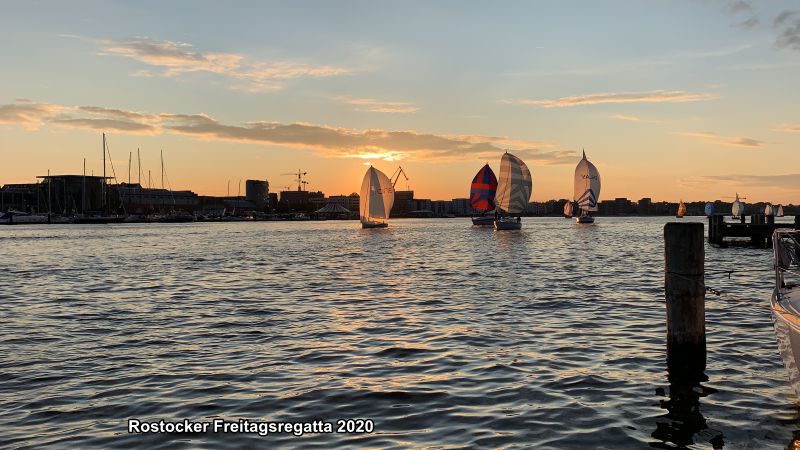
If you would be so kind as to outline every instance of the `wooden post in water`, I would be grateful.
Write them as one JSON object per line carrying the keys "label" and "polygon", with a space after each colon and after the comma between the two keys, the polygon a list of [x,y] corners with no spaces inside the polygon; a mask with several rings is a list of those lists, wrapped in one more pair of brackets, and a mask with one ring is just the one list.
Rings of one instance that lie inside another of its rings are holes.
{"label": "wooden post in water", "polygon": [[723,242],[724,216],[720,215],[711,215],[709,217],[708,240],[710,244],[714,244],[721,245]]}
{"label": "wooden post in water", "polygon": [[705,322],[704,302],[705,298],[704,269],[704,232],[702,223],[673,223],[666,224],[664,229],[665,249],[665,287],[667,322],[667,361],[670,377],[694,380],[705,379],[706,353]]}

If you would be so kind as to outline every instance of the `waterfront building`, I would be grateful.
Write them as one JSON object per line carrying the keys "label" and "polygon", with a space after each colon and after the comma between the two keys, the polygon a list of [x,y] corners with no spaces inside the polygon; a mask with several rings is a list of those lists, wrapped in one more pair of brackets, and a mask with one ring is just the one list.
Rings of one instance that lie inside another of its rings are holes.
{"label": "waterfront building", "polygon": [[268,198],[269,188],[269,184],[267,180],[246,180],[246,200],[252,203],[258,211],[265,211],[269,206]]}
{"label": "waterfront building", "polygon": [[473,211],[468,198],[455,198],[451,200],[451,213],[458,216],[468,216],[472,215]]}

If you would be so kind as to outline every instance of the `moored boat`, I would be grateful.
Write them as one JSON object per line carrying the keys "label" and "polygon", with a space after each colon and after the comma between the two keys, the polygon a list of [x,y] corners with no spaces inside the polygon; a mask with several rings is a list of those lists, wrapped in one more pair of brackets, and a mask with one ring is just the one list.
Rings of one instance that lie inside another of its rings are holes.
{"label": "moored boat", "polygon": [[796,393],[800,396],[800,370],[797,365],[800,360],[800,232],[779,229],[773,235],[773,243],[775,278],[775,285],[771,301],[772,316],[779,349],[788,373],[790,383]]}

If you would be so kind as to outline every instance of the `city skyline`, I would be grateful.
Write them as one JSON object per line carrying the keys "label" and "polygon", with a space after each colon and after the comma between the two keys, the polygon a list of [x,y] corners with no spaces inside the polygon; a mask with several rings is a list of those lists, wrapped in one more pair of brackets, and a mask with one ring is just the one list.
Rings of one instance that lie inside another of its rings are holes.
{"label": "city skyline", "polygon": [[[601,199],[651,197],[653,201],[730,200],[736,192],[755,201],[800,204],[800,171],[785,162],[795,161],[800,132],[795,81],[800,74],[800,14],[791,2],[716,1],[655,4],[619,1],[599,5],[580,3],[581,15],[570,2],[493,5],[455,2],[393,5],[364,2],[285,4],[239,4],[234,8],[212,2],[155,4],[143,12],[140,4],[85,2],[67,5],[45,2],[11,4],[0,21],[9,38],[0,47],[5,66],[0,97],[0,143],[7,157],[0,169],[0,184],[31,182],[47,172],[80,174],[85,156],[88,172],[102,172],[100,132],[106,132],[118,180],[127,181],[128,153],[133,152],[133,181],[137,181],[136,149],[141,148],[143,166],[161,186],[159,153],[162,148],[172,188],[192,190],[204,195],[223,195],[241,179],[268,179],[273,193],[295,185],[289,172],[308,171],[309,189],[334,194],[356,193],[369,162],[389,175],[401,164],[411,178],[407,185],[421,199],[467,198],[469,181],[486,161],[496,172],[505,149],[525,159],[533,174],[533,201],[571,198],[573,170],[583,147],[602,175]],[[402,177],[396,189],[407,188]]]}

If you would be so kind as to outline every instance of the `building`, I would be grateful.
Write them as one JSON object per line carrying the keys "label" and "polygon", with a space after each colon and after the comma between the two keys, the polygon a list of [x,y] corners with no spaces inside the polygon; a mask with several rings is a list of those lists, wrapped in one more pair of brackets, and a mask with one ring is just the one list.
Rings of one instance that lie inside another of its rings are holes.
{"label": "building", "polygon": [[324,194],[321,192],[314,192],[297,190],[295,191],[281,191],[280,196],[280,202],[288,211],[297,212],[312,212],[322,206],[321,204],[324,199]]}
{"label": "building", "polygon": [[652,208],[652,198],[643,198],[639,200],[637,205],[638,209],[638,213],[642,215],[650,215]]}
{"label": "building", "polygon": [[193,212],[201,208],[200,196],[191,191],[173,191],[165,189],[152,189],[144,188],[137,183],[130,184],[124,183],[123,184],[112,186],[112,190],[116,191],[124,210],[130,213],[143,214],[158,212],[178,211]]}
{"label": "building", "polygon": [[394,202],[391,210],[390,217],[396,217],[407,216],[412,211],[416,209],[416,205],[414,203],[414,191],[395,191]]}
{"label": "building", "polygon": [[451,213],[457,216],[468,216],[474,213],[470,205],[469,199],[465,198],[455,198],[451,200]]}
{"label": "building", "polygon": [[268,202],[269,184],[267,180],[246,180],[246,200],[253,204],[258,211],[265,211],[269,206]]}

